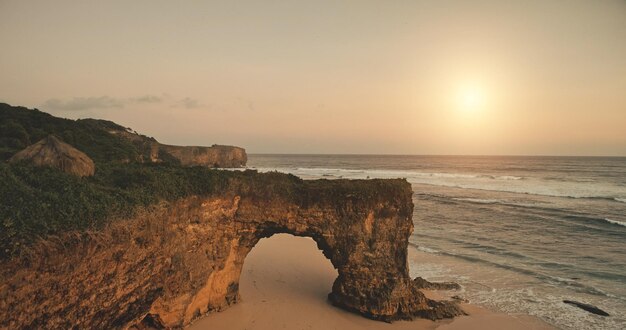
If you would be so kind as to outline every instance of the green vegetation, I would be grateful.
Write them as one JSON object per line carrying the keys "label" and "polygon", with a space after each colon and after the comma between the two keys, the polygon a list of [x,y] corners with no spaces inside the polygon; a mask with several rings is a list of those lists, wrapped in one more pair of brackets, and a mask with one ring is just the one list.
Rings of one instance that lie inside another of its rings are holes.
{"label": "green vegetation", "polygon": [[40,237],[72,230],[97,229],[112,219],[132,216],[138,207],[153,204],[161,200],[174,200],[191,195],[205,195],[224,190],[232,176],[240,176],[245,174],[224,171],[212,170],[200,167],[184,168],[171,165],[133,164],[108,163],[100,165],[94,177],[82,179],[51,168],[34,167],[27,164],[14,164],[0,163],[0,245],[0,254],[5,257],[17,254],[22,248]]}
{"label": "green vegetation", "polygon": [[[109,121],[91,119],[71,120],[56,117],[40,111],[0,103],[0,260],[18,254],[27,246],[39,238],[74,230],[98,229],[112,219],[130,217],[141,207],[156,203],[160,200],[172,201],[190,195],[204,195],[224,190],[230,177],[245,174],[214,171],[204,168],[181,168],[177,160],[168,155],[159,155],[165,162],[159,165],[140,163],[150,150],[150,144],[154,139],[136,134],[130,139],[117,137],[109,131],[126,132],[126,128]],[[26,163],[10,164],[5,162],[15,153],[44,138],[52,133],[86,154],[96,162],[96,175],[89,178],[79,178],[51,168],[35,167]]]}
{"label": "green vegetation", "polygon": [[[47,113],[36,110],[32,110],[21,107],[14,107],[0,102],[0,161],[6,160],[19,151],[51,134],[58,136],[65,142],[84,152],[97,163],[113,161],[130,161],[137,160],[141,154],[145,153],[140,144],[134,144],[127,140],[118,138],[108,132],[107,129],[125,130],[125,128],[112,122],[89,119],[77,121],[55,117]],[[145,140],[151,139],[145,136]]]}

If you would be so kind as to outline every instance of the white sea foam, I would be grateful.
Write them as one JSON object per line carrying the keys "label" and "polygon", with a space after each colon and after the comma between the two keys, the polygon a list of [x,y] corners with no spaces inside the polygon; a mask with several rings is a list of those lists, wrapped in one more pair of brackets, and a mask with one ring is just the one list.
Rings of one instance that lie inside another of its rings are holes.
{"label": "white sea foam", "polygon": [[433,172],[405,170],[361,169],[329,168],[295,167],[293,168],[256,168],[261,172],[275,171],[293,174],[307,179],[314,178],[336,178],[357,179],[378,178],[382,179],[399,178],[404,178],[413,184],[423,184],[456,188],[518,193],[544,196],[578,198],[604,198],[626,203],[626,198],[613,196],[626,196],[626,187],[608,183],[548,180],[537,177],[525,177],[509,175],[496,175],[465,173]]}
{"label": "white sea foam", "polygon": [[503,201],[496,199],[489,199],[469,198],[452,198],[455,200],[460,201],[464,201],[476,203],[487,204],[493,204],[498,203]]}
{"label": "white sea foam", "polygon": [[522,177],[514,176],[510,176],[506,175],[504,176],[498,176],[497,178],[505,180],[520,180],[524,178]]}
{"label": "white sea foam", "polygon": [[329,172],[338,172],[357,173],[362,173],[366,170],[348,169],[327,168],[306,168],[300,167],[295,169],[298,171],[311,172],[322,172],[320,173]]}
{"label": "white sea foam", "polygon": [[419,245],[421,246],[417,246],[417,249],[420,251],[428,253],[435,254],[439,253],[439,251],[434,249],[433,249],[423,246]]}
{"label": "white sea foam", "polygon": [[523,177],[507,175],[496,176],[492,175],[484,175],[480,177],[482,177],[489,178],[497,180],[520,180],[524,179]]}
{"label": "white sea foam", "polygon": [[610,223],[623,226],[626,226],[626,222],[619,221],[606,218],[604,220]]}

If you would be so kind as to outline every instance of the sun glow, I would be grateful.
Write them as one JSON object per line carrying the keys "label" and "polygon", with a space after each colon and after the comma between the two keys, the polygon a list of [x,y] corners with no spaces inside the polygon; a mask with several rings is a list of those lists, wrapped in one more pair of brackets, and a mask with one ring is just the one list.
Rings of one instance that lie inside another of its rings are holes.
{"label": "sun glow", "polygon": [[483,89],[479,85],[473,84],[469,84],[458,89],[457,95],[457,101],[459,109],[465,112],[471,112],[479,110],[483,108],[485,104],[485,94]]}

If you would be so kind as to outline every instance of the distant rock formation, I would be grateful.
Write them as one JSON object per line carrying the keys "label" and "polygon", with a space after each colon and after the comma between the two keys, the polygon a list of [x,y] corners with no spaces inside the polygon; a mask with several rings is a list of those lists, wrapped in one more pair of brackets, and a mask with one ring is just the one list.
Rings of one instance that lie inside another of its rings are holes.
{"label": "distant rock formation", "polygon": [[87,155],[56,137],[50,134],[49,136],[28,147],[12,156],[8,162],[17,162],[24,161],[29,162],[36,166],[43,166],[55,168],[67,173],[82,177],[87,176],[93,176],[95,172],[95,167],[94,163]]}
{"label": "distant rock formation", "polygon": [[0,265],[0,328],[75,328],[112,329],[181,328],[209,313],[220,311],[239,301],[239,280],[245,258],[260,239],[278,233],[286,233],[313,238],[322,252],[339,272],[328,298],[334,305],[375,320],[390,321],[417,317],[433,319],[447,318],[464,313],[452,302],[438,302],[427,298],[418,290],[427,283],[410,279],[407,258],[408,239],[413,230],[413,207],[411,185],[404,180],[304,180],[278,173],[249,173],[249,181],[224,182],[227,191],[214,196],[193,196],[174,202],[156,205],[131,219],[116,221],[101,232],[71,233],[30,248],[29,253]]}
{"label": "distant rock formation", "polygon": [[151,159],[154,163],[160,161],[159,156],[164,152],[174,158],[183,166],[204,166],[218,168],[235,168],[244,167],[247,162],[247,154],[243,148],[233,146],[215,145],[210,147],[190,146],[174,146],[161,144],[157,142],[152,145],[155,152],[152,153],[155,157]]}
{"label": "distant rock formation", "polygon": [[141,161],[157,163],[164,162],[175,162],[183,166],[202,166],[218,168],[235,168],[244,167],[247,162],[247,155],[245,149],[236,146],[214,145],[210,147],[198,146],[177,146],[161,144],[153,138],[147,137],[129,129],[122,129],[118,124],[110,125],[109,122],[97,120],[90,120],[92,124],[97,123],[104,125],[109,133],[127,140],[131,142],[140,150],[144,150]]}
{"label": "distant rock formation", "polygon": [[240,147],[221,145],[214,145],[209,147],[195,146],[174,146],[161,144],[155,139],[113,122],[99,119],[84,119],[72,120],[55,117],[39,110],[13,106],[0,102],[0,161],[7,160],[20,150],[45,137],[52,134],[85,153],[96,163],[105,163],[109,162],[120,163],[161,163],[185,166],[197,166],[229,168],[246,166],[247,160],[246,151]]}

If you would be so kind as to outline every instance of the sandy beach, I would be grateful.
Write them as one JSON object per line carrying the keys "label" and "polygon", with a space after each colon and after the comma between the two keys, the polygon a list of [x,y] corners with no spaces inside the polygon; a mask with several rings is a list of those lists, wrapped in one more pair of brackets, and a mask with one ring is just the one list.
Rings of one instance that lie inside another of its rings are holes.
{"label": "sandy beach", "polygon": [[[388,329],[439,329],[443,330],[460,329],[555,329],[540,320],[531,316],[508,315],[494,312],[469,304],[463,304],[462,308],[469,315],[449,320],[435,322],[419,319],[412,321],[399,321],[392,324],[370,320],[335,307],[328,302],[327,297],[337,273],[329,261],[325,258],[312,239],[281,234],[267,239],[262,239],[246,258],[241,277],[240,288],[241,302],[221,312],[208,315],[191,325],[189,329],[195,330],[218,329]],[[447,298],[438,292],[426,292],[427,295],[440,299]]]}

